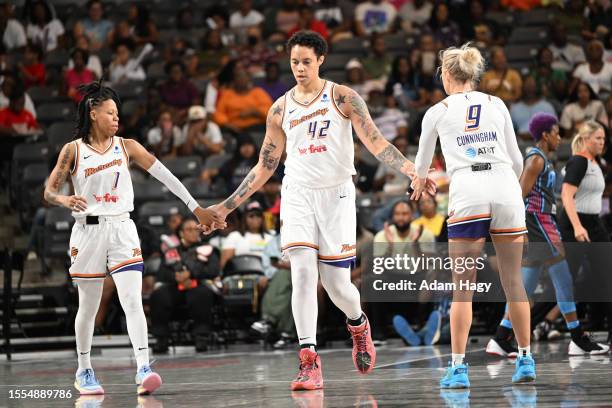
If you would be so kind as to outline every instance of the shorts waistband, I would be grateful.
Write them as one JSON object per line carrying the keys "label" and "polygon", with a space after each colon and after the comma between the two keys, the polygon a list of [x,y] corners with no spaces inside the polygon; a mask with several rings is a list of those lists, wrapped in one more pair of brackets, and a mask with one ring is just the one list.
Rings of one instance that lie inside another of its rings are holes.
{"label": "shorts waistband", "polygon": [[83,225],[95,225],[99,224],[120,221],[130,219],[130,213],[125,213],[117,215],[94,216],[90,216],[75,218],[76,223]]}
{"label": "shorts waistband", "polygon": [[469,166],[460,168],[455,170],[452,174],[459,174],[477,172],[484,172],[492,170],[503,169],[512,169],[507,163],[496,163],[484,162],[482,163],[475,163]]}
{"label": "shorts waistband", "polygon": [[323,186],[318,186],[316,187],[301,183],[294,178],[292,178],[289,176],[285,175],[282,180],[282,184],[290,184],[300,188],[311,190],[319,190],[328,189],[340,186],[348,182],[353,182],[351,177],[344,180],[338,182],[331,185]]}

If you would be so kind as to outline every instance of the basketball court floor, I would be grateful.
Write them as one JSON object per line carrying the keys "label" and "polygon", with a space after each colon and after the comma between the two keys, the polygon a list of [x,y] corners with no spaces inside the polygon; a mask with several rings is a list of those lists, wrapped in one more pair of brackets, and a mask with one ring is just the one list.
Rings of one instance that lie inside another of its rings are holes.
{"label": "basketball court floor", "polygon": [[[288,384],[296,373],[298,364],[296,351],[261,351],[257,345],[232,346],[227,349],[197,354],[189,347],[180,347],[164,356],[154,356],[153,368],[162,375],[164,383],[155,395],[137,398],[133,381],[135,370],[130,348],[94,350],[92,361],[98,377],[102,380],[106,393],[104,397],[78,398],[72,386],[76,361],[73,353],[65,351],[14,355],[13,361],[0,361],[0,407],[145,407],[149,408],[200,407],[297,407],[310,408],[333,407],[432,407],[437,406],[460,407],[480,406],[495,407],[555,407],[612,406],[612,366],[609,355],[598,357],[568,357],[566,353],[567,340],[550,343],[535,343],[533,349],[537,364],[537,382],[533,385],[512,386],[510,380],[514,368],[513,361],[489,356],[483,353],[487,338],[480,337],[472,339],[466,359],[469,364],[472,387],[469,391],[441,391],[437,383],[450,356],[449,346],[406,348],[397,339],[378,349],[377,368],[368,376],[359,376],[352,366],[350,350],[340,342],[335,342],[335,347],[320,350],[326,387],[323,391],[291,392]],[[72,397],[42,399],[15,399],[17,390],[71,390]],[[604,341],[603,333],[595,338]]]}

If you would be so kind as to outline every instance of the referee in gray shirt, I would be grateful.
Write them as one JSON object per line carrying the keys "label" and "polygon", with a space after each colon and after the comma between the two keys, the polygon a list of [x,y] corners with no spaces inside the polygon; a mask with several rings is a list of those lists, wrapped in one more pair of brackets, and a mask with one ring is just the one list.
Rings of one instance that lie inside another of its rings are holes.
{"label": "referee in gray shirt", "polygon": [[[612,245],[601,244],[610,241],[610,235],[599,216],[602,206],[602,197],[605,187],[605,178],[596,158],[603,153],[605,141],[605,132],[603,127],[595,121],[587,121],[580,128],[572,143],[573,156],[568,161],[562,187],[563,210],[559,218],[559,226],[566,253],[566,260],[575,279],[585,257],[589,262],[591,272],[583,289],[585,295],[598,302],[607,301],[591,307],[602,310],[608,319],[608,328],[609,332],[608,343],[612,342],[612,271]],[[580,299],[580,293],[575,298]]]}

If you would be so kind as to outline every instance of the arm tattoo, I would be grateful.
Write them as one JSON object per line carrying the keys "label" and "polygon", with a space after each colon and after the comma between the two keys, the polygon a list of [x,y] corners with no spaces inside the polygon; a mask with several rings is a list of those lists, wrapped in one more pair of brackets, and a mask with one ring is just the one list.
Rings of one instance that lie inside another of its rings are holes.
{"label": "arm tattoo", "polygon": [[379,140],[382,136],[370,117],[368,111],[367,107],[365,103],[361,97],[358,94],[354,93],[350,97],[350,103],[352,107],[354,113],[358,116],[359,120],[359,125],[365,133],[365,137],[372,143],[374,143]]}
{"label": "arm tattoo", "polygon": [[280,100],[276,102],[276,103],[271,109],[268,114],[266,122],[266,126],[270,127],[274,125],[274,117],[277,115],[282,118],[283,110],[281,106]]}
{"label": "arm tattoo", "polygon": [[58,192],[61,187],[66,180],[68,175],[69,171],[70,148],[67,148],[60,160],[59,165],[58,171],[55,180],[51,186],[54,191],[46,190],[45,198],[49,203],[58,205],[57,198],[59,196]]}
{"label": "arm tattoo", "polygon": [[255,174],[252,169],[243,181],[232,195],[228,199],[223,202],[224,207],[230,210],[237,208],[241,203],[242,199],[252,192],[252,189],[251,185],[255,178]]}
{"label": "arm tattoo", "polygon": [[263,167],[268,170],[273,171],[277,168],[279,163],[280,157],[273,156],[274,151],[278,147],[273,142],[267,141],[269,142],[265,142],[261,150],[260,157],[260,161]]}
{"label": "arm tattoo", "polygon": [[273,113],[273,115],[279,115],[279,117],[282,113],[282,108],[278,105],[274,108]]}
{"label": "arm tattoo", "polygon": [[403,168],[403,167],[408,161],[400,151],[399,151],[394,145],[390,144],[385,148],[376,156],[378,160],[399,171]]}
{"label": "arm tattoo", "polygon": [[338,96],[335,100],[337,107],[340,108],[340,107],[345,101],[346,96],[344,95],[338,95]]}

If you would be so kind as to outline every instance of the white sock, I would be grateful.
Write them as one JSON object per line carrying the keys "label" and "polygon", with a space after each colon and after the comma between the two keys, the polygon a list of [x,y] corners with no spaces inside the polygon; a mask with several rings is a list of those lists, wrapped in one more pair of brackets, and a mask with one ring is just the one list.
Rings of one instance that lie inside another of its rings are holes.
{"label": "white sock", "polygon": [[359,289],[351,282],[350,273],[350,268],[344,268],[328,265],[323,263],[319,263],[319,269],[322,284],[333,303],[351,320],[356,320],[361,318],[363,314],[361,307]]}
{"label": "white sock", "polygon": [[465,354],[458,354],[452,353],[452,359],[451,357],[452,365],[453,367],[459,365],[463,364],[465,356]]}
{"label": "white sock", "polygon": [[525,347],[518,347],[518,355],[521,356],[531,356],[530,345],[529,345]]}
{"label": "white sock", "polygon": [[318,264],[317,253],[314,249],[301,248],[289,249],[289,256],[292,266],[291,272],[292,286],[292,308],[293,316],[300,345],[305,344],[311,344],[316,345],[316,334],[318,311],[317,296],[318,272]]}
{"label": "white sock", "polygon": [[129,337],[132,344],[138,370],[144,365],[149,365],[149,353],[147,323],[144,313],[141,295],[142,285],[142,272],[129,270],[112,275],[116,286],[119,299],[125,315]]}
{"label": "white sock", "polygon": [[103,289],[103,280],[79,280],[77,283],[79,302],[79,306],[75,320],[75,332],[76,348],[78,360],[78,367],[76,375],[85,369],[92,368],[90,359],[92,342],[95,322],[95,317],[97,313],[101,298]]}

